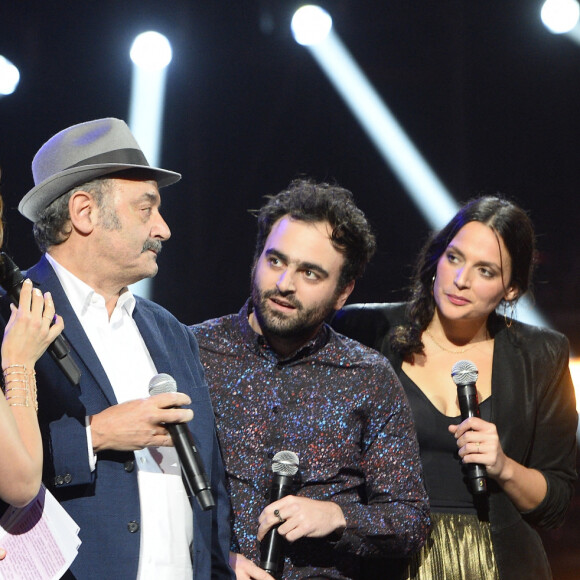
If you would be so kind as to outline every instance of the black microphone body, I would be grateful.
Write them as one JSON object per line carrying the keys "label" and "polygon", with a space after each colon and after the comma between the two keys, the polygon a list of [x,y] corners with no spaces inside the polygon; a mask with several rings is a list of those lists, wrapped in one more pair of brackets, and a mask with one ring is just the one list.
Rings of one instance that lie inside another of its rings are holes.
{"label": "black microphone body", "polygon": [[[191,496],[195,496],[201,508],[206,511],[214,507],[215,503],[208,478],[204,469],[201,457],[195,444],[191,433],[186,424],[181,423],[169,424],[164,424],[170,434],[179,458],[184,479]],[[150,395],[177,391],[177,386],[175,381],[170,375],[162,373],[153,377],[149,384],[149,391]]]}
{"label": "black microphone body", "polygon": [[[269,503],[273,503],[292,493],[294,486],[294,476],[298,470],[298,456],[292,452],[286,451],[281,451],[274,456],[273,463],[274,474],[272,480],[270,491],[270,499]],[[277,529],[281,523],[269,530],[260,544],[261,557],[260,562],[260,567],[275,578],[279,578],[283,570],[283,548],[286,541],[277,531]],[[279,473],[277,465],[283,465]]]}
{"label": "black microphone body", "polygon": [[[470,361],[460,361],[454,365],[452,372],[452,377],[457,386],[457,392],[462,421],[472,417],[480,417],[478,398],[475,381],[478,375],[477,367]],[[482,494],[487,492],[487,478],[485,466],[481,464],[473,463],[468,463],[466,467],[469,488],[471,493],[474,495]]]}
{"label": "black microphone body", "polygon": [[[260,545],[261,554],[260,567],[271,575],[276,578],[281,568],[282,543],[287,541],[276,532],[279,524],[268,531]],[[270,504],[290,494],[292,489],[293,480],[293,476],[274,474],[272,481],[270,495]]]}
{"label": "black microphone body", "polygon": [[[81,372],[74,360],[70,355],[70,348],[65,338],[61,334],[50,344],[47,350],[65,375],[74,386],[78,385],[80,380]],[[18,306],[21,288],[24,281],[24,277],[19,269],[12,260],[12,259],[3,252],[0,252],[0,286],[2,286],[14,304]]]}

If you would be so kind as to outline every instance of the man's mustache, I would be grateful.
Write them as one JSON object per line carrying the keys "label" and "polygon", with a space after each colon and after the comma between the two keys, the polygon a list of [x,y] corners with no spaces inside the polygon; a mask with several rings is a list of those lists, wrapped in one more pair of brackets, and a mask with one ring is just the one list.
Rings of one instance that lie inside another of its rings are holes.
{"label": "man's mustache", "polygon": [[277,297],[281,298],[285,302],[289,304],[300,311],[303,307],[300,301],[297,300],[293,295],[289,294],[284,294],[277,289],[270,290],[263,293],[263,299],[268,299],[273,297]]}
{"label": "man's mustache", "polygon": [[145,242],[143,246],[142,253],[149,250],[153,250],[156,254],[160,253],[162,249],[162,242],[158,240],[152,240],[150,239]]}

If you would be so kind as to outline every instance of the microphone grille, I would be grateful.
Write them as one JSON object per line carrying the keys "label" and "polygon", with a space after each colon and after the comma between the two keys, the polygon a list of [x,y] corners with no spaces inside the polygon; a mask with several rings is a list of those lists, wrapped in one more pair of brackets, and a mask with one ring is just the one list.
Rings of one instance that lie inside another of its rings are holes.
{"label": "microphone grille", "polygon": [[297,454],[291,451],[284,450],[275,454],[272,461],[272,471],[277,474],[293,476],[297,473],[299,465],[299,459]]}
{"label": "microphone grille", "polygon": [[451,372],[452,379],[456,385],[468,385],[476,382],[478,377],[478,370],[476,366],[472,361],[466,360],[461,360],[454,365]]}
{"label": "microphone grille", "polygon": [[176,382],[173,377],[165,373],[161,373],[156,375],[150,380],[149,385],[149,394],[154,395],[171,392],[177,392],[177,387]]}

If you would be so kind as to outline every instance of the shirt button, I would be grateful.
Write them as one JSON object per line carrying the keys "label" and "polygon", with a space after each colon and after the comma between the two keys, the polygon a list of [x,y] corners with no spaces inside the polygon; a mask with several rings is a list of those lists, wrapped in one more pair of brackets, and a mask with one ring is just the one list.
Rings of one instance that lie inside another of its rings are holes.
{"label": "shirt button", "polygon": [[133,471],[134,469],[134,460],[129,460],[124,463],[124,470],[129,473]]}
{"label": "shirt button", "polygon": [[138,522],[134,521],[130,521],[127,526],[128,530],[130,533],[134,533],[138,531],[139,530],[139,526]]}
{"label": "shirt button", "polygon": [[275,415],[276,414],[279,412],[279,408],[278,406],[274,406],[272,409],[272,411]]}

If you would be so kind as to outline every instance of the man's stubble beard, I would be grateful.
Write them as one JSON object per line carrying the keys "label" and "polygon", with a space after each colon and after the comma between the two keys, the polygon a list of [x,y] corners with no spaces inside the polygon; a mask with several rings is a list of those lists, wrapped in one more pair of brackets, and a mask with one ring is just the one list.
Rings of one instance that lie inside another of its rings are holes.
{"label": "man's stubble beard", "polygon": [[[252,285],[252,301],[255,315],[261,330],[263,334],[275,336],[279,338],[291,338],[295,340],[303,336],[309,339],[334,310],[336,296],[332,296],[325,302],[319,303],[308,309],[290,293],[285,295],[276,289],[261,292],[254,281]],[[285,302],[291,304],[295,309],[294,313],[288,315],[271,309],[269,305],[269,298],[277,296],[283,298]]]}

